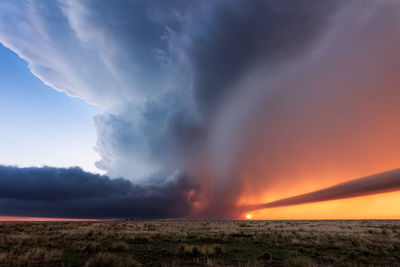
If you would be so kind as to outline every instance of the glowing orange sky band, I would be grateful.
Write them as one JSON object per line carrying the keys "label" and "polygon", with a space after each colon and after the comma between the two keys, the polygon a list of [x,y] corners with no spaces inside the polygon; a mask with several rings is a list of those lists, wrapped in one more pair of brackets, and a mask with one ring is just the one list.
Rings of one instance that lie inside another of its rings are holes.
{"label": "glowing orange sky band", "polygon": [[302,204],[309,203],[341,199],[381,193],[391,192],[400,190],[400,169],[396,169],[394,170],[356,179],[330,187],[304,194],[278,200],[266,203],[250,205],[245,205],[238,208],[240,212],[245,212],[255,210]]}

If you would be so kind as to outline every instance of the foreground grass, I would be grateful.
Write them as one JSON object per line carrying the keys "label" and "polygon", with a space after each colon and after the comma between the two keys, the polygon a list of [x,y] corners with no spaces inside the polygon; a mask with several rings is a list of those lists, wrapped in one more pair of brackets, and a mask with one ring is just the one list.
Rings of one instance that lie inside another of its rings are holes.
{"label": "foreground grass", "polygon": [[237,266],[400,266],[400,221],[386,220],[382,221],[367,220],[363,221],[128,221],[106,222],[0,222],[0,266],[171,266],[218,266],[222,265]]}

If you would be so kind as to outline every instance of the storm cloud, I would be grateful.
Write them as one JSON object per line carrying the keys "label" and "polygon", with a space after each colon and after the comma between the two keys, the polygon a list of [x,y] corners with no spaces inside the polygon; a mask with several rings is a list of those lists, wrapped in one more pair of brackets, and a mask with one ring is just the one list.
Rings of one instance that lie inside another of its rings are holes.
{"label": "storm cloud", "polygon": [[9,166],[0,166],[0,210],[2,215],[11,216],[22,216],[74,218],[163,218],[182,217],[189,212],[197,187],[189,183],[184,173],[177,173],[162,181],[153,181],[147,184],[137,185],[128,180],[122,178],[112,179],[106,176],[86,172],[77,167],[69,168],[53,168],[49,167],[33,168],[21,168]]}
{"label": "storm cloud", "polygon": [[[293,1],[250,1],[240,0],[194,1],[65,0],[53,1],[5,0],[0,7],[0,42],[26,60],[31,71],[45,83],[58,90],[103,108],[105,112],[94,117],[98,137],[96,150],[102,158],[95,165],[112,178],[123,177],[128,180],[112,180],[95,176],[97,180],[106,179],[111,191],[122,181],[130,185],[136,196],[146,195],[146,200],[136,205],[135,198],[123,197],[120,203],[114,199],[100,202],[108,207],[119,204],[128,211],[128,202],[132,202],[131,216],[153,217],[157,206],[171,205],[171,209],[160,209],[161,216],[197,216],[222,217],[234,214],[241,196],[264,196],[281,187],[296,188],[299,183],[312,181],[323,185],[344,182],[343,177],[359,177],[399,167],[400,129],[397,122],[400,112],[396,99],[400,97],[398,68],[400,39],[398,34],[400,5],[395,1],[323,1],[315,0]],[[182,196],[170,180],[177,173],[185,173],[184,178],[174,180],[196,185],[196,204],[183,200],[180,212],[174,201]],[[154,189],[167,198],[147,194]],[[101,216],[100,212],[90,216]]]}

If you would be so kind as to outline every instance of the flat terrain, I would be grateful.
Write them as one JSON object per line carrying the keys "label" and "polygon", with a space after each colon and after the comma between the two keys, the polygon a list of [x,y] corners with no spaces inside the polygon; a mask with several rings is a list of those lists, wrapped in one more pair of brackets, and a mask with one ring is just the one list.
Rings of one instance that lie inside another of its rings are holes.
{"label": "flat terrain", "polygon": [[223,265],[238,266],[400,266],[400,221],[386,220],[367,220],[363,221],[125,221],[103,222],[0,222],[0,266],[164,266],[218,266]]}

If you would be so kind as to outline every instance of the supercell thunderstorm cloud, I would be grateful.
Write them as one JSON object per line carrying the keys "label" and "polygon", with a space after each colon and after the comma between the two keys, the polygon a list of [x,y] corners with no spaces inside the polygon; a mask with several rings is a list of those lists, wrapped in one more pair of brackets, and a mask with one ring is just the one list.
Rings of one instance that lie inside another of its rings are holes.
{"label": "supercell thunderstorm cloud", "polygon": [[[263,1],[227,0],[208,1],[73,0],[3,0],[0,5],[0,42],[26,60],[32,73],[52,88],[100,107],[106,111],[94,118],[97,135],[96,150],[102,158],[95,165],[106,172],[106,177],[76,169],[0,167],[0,209],[5,215],[102,218],[133,217],[146,218],[195,217],[236,217],[243,210],[239,206],[270,202],[287,194],[298,195],[361,177],[398,168],[400,164],[400,74],[400,2],[394,0],[372,1],[267,0]],[[390,186],[380,190],[366,190],[361,181],[355,184],[350,195],[355,196],[391,190]],[[348,197],[342,190],[330,192],[328,199]],[[393,186],[398,189],[399,172],[395,172]],[[325,196],[310,201],[328,200]]]}

